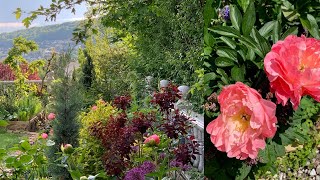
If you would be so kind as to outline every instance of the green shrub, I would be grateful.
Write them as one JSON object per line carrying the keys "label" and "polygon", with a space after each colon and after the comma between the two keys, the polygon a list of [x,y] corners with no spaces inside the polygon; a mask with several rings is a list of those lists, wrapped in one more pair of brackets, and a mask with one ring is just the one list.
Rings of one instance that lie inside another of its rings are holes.
{"label": "green shrub", "polygon": [[89,112],[82,112],[79,119],[81,124],[80,133],[80,140],[79,138],[82,155],[83,158],[81,162],[83,166],[83,172],[86,174],[93,174],[99,172],[103,169],[101,158],[103,154],[104,150],[102,147],[100,142],[89,134],[89,128],[99,121],[104,122],[102,123],[107,123],[110,115],[116,115],[118,112],[117,108],[113,107],[110,103],[106,103],[102,100],[98,100],[94,106],[90,107]]}
{"label": "green shrub", "polygon": [[40,99],[30,94],[25,96],[24,96],[19,99],[16,101],[17,111],[17,116],[18,120],[24,121],[28,121],[29,120],[40,112],[42,108],[42,105]]}

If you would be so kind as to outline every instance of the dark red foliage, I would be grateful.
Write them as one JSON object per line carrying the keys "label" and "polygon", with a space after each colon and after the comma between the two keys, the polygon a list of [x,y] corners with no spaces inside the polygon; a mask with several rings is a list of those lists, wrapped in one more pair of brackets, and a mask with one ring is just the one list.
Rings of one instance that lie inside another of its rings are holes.
{"label": "dark red foliage", "polygon": [[[11,68],[7,65],[0,62],[0,80],[3,81],[11,81],[15,80],[15,76],[14,73]],[[28,79],[31,80],[40,80],[40,78],[37,72],[31,74],[28,68],[28,65],[26,64],[24,64],[20,66],[22,73],[24,73],[24,74],[28,72],[29,74]]]}
{"label": "dark red foliage", "polygon": [[113,105],[117,107],[119,109],[121,109],[126,110],[129,106],[131,102],[131,97],[129,96],[119,96],[115,97],[115,98],[113,102]]}
{"label": "dark red foliage", "polygon": [[153,98],[151,101],[151,103],[159,105],[160,109],[162,112],[167,114],[169,113],[169,109],[173,109],[174,108],[174,104],[181,96],[177,87],[170,83],[167,88],[161,88],[161,91],[153,94]]}
{"label": "dark red foliage", "polygon": [[144,134],[148,128],[149,129],[152,125],[152,123],[156,121],[155,113],[151,113],[145,114],[141,112],[135,112],[132,121],[132,126],[138,130],[141,134]]}
{"label": "dark red foliage", "polygon": [[137,129],[131,126],[126,126],[126,122],[128,121],[127,115],[125,113],[121,113],[116,117],[111,116],[107,124],[103,124],[99,122],[93,125],[90,129],[91,134],[100,140],[105,150],[105,153],[103,159],[103,163],[108,174],[113,175],[120,176],[125,168],[128,164],[130,159],[129,155],[132,150],[131,146],[133,146],[135,141],[134,137]]}
{"label": "dark red foliage", "polygon": [[198,147],[199,149],[199,143],[197,141],[189,139],[188,143],[184,144],[179,144],[177,148],[174,150],[175,160],[182,163],[184,165],[188,164],[190,162],[191,164],[191,159],[196,159],[195,154],[199,154]]}
{"label": "dark red foliage", "polygon": [[162,128],[169,138],[173,138],[177,139],[179,136],[180,135],[186,135],[187,133],[187,131],[190,127],[190,122],[189,118],[184,115],[179,113],[179,110],[175,110],[174,113],[174,115],[170,118],[166,119],[164,123],[161,125],[160,126],[161,130]]}

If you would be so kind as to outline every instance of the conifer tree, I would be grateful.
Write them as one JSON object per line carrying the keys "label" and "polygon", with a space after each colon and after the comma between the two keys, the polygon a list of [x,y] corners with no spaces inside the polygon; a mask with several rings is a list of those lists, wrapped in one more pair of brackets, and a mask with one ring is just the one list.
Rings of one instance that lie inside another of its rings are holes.
{"label": "conifer tree", "polygon": [[59,147],[63,144],[70,144],[74,147],[78,147],[79,126],[78,119],[77,121],[78,113],[82,107],[83,98],[82,97],[81,89],[74,74],[72,78],[71,76],[72,72],[68,68],[68,64],[70,63],[71,59],[70,53],[66,53],[61,55],[60,55],[55,63],[55,80],[52,85],[52,95],[54,103],[52,107],[52,111],[56,114],[56,118],[52,123],[54,133],[52,139],[55,143],[55,145],[49,147],[47,154],[50,166],[49,165],[49,170],[52,175],[53,179],[64,180],[72,179],[67,169],[58,165],[62,161],[56,161],[60,156],[55,153],[61,151]]}

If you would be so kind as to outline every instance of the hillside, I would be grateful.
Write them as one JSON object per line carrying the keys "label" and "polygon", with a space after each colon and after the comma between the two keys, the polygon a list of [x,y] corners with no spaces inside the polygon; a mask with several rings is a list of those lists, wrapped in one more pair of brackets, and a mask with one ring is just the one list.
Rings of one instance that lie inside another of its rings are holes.
{"label": "hillside", "polygon": [[12,46],[12,42],[15,37],[23,36],[29,40],[34,40],[39,46],[39,51],[28,54],[26,57],[28,60],[32,60],[42,58],[50,54],[51,49],[54,48],[58,52],[66,50],[70,47],[74,47],[75,43],[71,40],[72,38],[72,34],[73,30],[77,27],[80,21],[72,21],[74,22],[69,22],[61,24],[46,26],[38,27],[34,27],[27,29],[8,33],[4,33],[0,34],[0,60],[6,57],[8,51]]}

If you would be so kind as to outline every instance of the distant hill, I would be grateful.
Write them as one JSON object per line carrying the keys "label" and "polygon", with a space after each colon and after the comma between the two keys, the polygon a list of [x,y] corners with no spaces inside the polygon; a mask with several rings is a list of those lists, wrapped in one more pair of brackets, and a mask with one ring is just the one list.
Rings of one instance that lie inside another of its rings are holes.
{"label": "distant hill", "polygon": [[29,40],[34,40],[39,46],[39,51],[28,54],[26,57],[28,60],[32,60],[36,59],[43,58],[49,54],[52,48],[53,48],[58,52],[64,51],[71,47],[75,46],[75,44],[72,40],[72,33],[75,28],[82,22],[80,21],[75,21],[71,22],[68,22],[61,24],[28,28],[30,29],[20,30],[8,33],[0,33],[0,59],[4,59],[7,55],[8,50],[12,47],[12,43],[14,38],[21,36]]}

